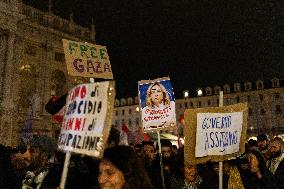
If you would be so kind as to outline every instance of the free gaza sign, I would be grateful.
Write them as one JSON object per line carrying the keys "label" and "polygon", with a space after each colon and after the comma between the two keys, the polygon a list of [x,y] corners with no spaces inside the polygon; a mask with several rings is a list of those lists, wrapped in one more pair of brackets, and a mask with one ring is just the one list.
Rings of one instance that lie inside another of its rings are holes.
{"label": "free gaza sign", "polygon": [[79,42],[63,39],[63,43],[64,51],[68,74],[74,76],[87,77],[100,78],[109,79],[113,79],[113,76],[110,62],[106,47],[105,46],[97,45],[89,43]]}

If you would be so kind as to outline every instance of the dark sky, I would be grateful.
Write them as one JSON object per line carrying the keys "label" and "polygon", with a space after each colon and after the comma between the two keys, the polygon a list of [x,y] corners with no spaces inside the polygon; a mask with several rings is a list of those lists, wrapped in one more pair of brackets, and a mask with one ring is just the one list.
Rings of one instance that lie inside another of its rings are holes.
{"label": "dark sky", "polygon": [[[115,79],[119,97],[137,96],[137,80],[154,79],[159,77],[170,76],[177,97],[185,89],[194,90],[199,87],[213,86],[217,84],[221,85],[226,83],[241,82],[248,80],[255,81],[259,79],[267,80],[275,77],[284,78],[284,1],[276,0],[221,0],[217,1],[201,0],[82,0],[53,0],[53,12],[68,19],[71,9],[74,13],[74,20],[79,24],[90,27],[92,17],[96,26],[96,38],[97,44],[106,45],[108,50]],[[25,0],[25,2],[43,10],[47,9],[48,0]]]}

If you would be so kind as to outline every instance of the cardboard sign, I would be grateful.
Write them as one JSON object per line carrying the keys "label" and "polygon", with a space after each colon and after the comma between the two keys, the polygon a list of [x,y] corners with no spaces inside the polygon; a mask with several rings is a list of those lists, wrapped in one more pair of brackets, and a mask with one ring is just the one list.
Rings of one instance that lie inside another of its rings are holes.
{"label": "cardboard sign", "polygon": [[114,82],[100,82],[98,83],[82,84],[75,87],[69,92],[66,107],[65,115],[63,121],[60,135],[58,141],[58,148],[62,150],[67,151],[83,154],[96,157],[102,157],[102,153],[108,137],[111,126],[112,114],[114,103],[114,98],[115,94],[114,87]]}
{"label": "cardboard sign", "polygon": [[174,129],[176,125],[175,105],[175,101],[173,89],[170,81],[169,77],[164,77],[166,78],[161,78],[154,80],[143,81],[139,81],[138,86],[139,96],[140,100],[140,104],[142,115],[142,120],[144,131],[158,130],[169,129]]}
{"label": "cardboard sign", "polygon": [[215,161],[222,161],[240,155],[244,152],[245,148],[247,125],[247,104],[242,103],[234,105],[221,107],[214,107],[194,109],[187,109],[185,112],[185,160],[186,164],[195,164],[205,162],[210,160]]}
{"label": "cardboard sign", "polygon": [[113,79],[113,76],[110,62],[106,47],[104,46],[96,45],[88,43],[79,42],[63,39],[63,44],[68,73],[73,76],[88,77],[100,78],[109,79]]}

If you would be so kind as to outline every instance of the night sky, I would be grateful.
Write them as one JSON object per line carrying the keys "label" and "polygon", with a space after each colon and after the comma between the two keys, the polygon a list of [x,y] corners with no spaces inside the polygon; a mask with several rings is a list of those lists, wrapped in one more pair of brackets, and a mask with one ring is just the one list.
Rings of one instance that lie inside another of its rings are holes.
{"label": "night sky", "polygon": [[[204,88],[208,86],[222,85],[226,83],[242,82],[246,80],[255,81],[259,79],[268,80],[274,77],[284,79],[284,1],[278,0],[222,0],[216,1],[198,0],[89,0],[54,0],[52,9],[53,13],[68,19],[72,9],[75,22],[89,28],[93,17],[96,29],[96,40],[98,44],[107,46],[114,76],[117,87],[117,98],[137,95],[137,80],[152,79],[167,76],[171,78],[176,97],[185,89],[195,90],[199,87]],[[26,3],[42,10],[47,10],[48,0],[25,0]]]}

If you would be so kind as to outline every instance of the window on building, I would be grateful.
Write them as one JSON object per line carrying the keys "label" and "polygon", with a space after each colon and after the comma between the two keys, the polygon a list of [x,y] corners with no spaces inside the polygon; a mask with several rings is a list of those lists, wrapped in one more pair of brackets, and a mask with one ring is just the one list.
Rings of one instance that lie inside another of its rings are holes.
{"label": "window on building", "polygon": [[228,98],[226,98],[225,103],[225,105],[229,105],[230,102]]}
{"label": "window on building", "polygon": [[236,102],[239,103],[240,101],[240,97],[238,95],[236,98]]}
{"label": "window on building", "polygon": [[247,102],[250,102],[251,100],[251,98],[249,94],[247,97]]}
{"label": "window on building", "polygon": [[119,120],[115,120],[115,126],[118,127],[119,125]]}
{"label": "window on building", "polygon": [[275,93],[274,96],[275,99],[279,99],[280,97],[280,93]]}
{"label": "window on building", "polygon": [[122,109],[122,115],[126,114],[125,113],[124,109],[123,111]]}
{"label": "window on building", "polygon": [[253,113],[251,108],[248,109],[248,114],[251,115],[253,114],[251,113]]}
{"label": "window on building", "polygon": [[198,107],[201,107],[201,101],[198,101]]}
{"label": "window on building", "polygon": [[234,92],[240,92],[241,90],[241,88],[239,83],[235,83],[234,86]]}
{"label": "window on building", "polygon": [[139,118],[136,118],[135,121],[136,125],[139,125]]}
{"label": "window on building", "polygon": [[259,97],[260,101],[263,101],[264,98],[262,94],[259,94]]}
{"label": "window on building", "polygon": [[132,113],[132,109],[129,109],[129,114],[131,114]]}
{"label": "window on building", "polygon": [[222,89],[218,86],[216,86],[215,88],[214,86],[214,91],[215,95],[219,95],[219,94],[221,90]]}
{"label": "window on building", "polygon": [[193,102],[190,102],[190,107],[193,108]]}
{"label": "window on building", "polygon": [[184,103],[185,108],[188,108],[187,102]]}
{"label": "window on building", "polygon": [[36,47],[31,45],[27,45],[25,48],[25,53],[31,56],[36,56]]}
{"label": "window on building", "polygon": [[272,87],[279,87],[280,86],[279,83],[279,79],[275,78],[273,79],[272,80]]}
{"label": "window on building", "polygon": [[261,112],[260,110],[261,115],[264,115],[266,112],[264,108],[261,108]]}
{"label": "window on building", "polygon": [[211,100],[208,100],[208,106],[212,105],[211,104]]}
{"label": "window on building", "polygon": [[243,85],[245,86],[245,91],[247,91],[251,90],[251,82],[247,82]]}
{"label": "window on building", "polygon": [[217,104],[219,107],[219,99],[217,99]]}
{"label": "window on building", "polygon": [[118,115],[118,111],[116,109],[115,114],[117,117]]}
{"label": "window on building", "polygon": [[276,105],[275,108],[275,113],[277,114],[281,114],[282,110],[281,112],[281,106],[280,105]]}
{"label": "window on building", "polygon": [[65,58],[64,54],[59,52],[55,52],[55,56],[54,59],[58,62],[64,62],[65,59],[63,58]]}
{"label": "window on building", "polygon": [[128,121],[128,126],[131,127],[132,127],[132,120],[130,118]]}
{"label": "window on building", "polygon": [[263,83],[262,82],[258,82],[257,87],[257,89],[263,89]]}

